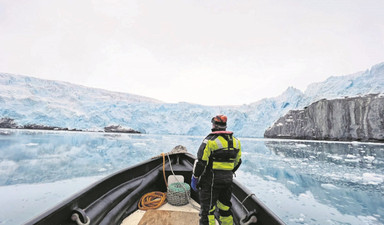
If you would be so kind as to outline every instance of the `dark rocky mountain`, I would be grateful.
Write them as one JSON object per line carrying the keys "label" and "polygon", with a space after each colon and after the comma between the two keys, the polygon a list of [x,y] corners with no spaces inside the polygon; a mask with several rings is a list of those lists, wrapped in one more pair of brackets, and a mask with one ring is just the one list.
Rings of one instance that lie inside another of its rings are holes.
{"label": "dark rocky mountain", "polygon": [[265,132],[264,136],[268,138],[281,138],[304,139],[327,140],[367,141],[384,141],[384,95],[380,94],[371,94],[361,97],[348,97],[341,99],[337,99],[329,100],[323,99],[313,103],[301,110],[292,110],[275,122],[272,127],[268,128]]}

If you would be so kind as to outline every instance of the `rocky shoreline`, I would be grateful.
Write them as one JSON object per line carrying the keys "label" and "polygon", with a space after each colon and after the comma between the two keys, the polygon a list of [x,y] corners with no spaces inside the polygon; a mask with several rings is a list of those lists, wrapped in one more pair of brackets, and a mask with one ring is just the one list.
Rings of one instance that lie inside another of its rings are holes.
{"label": "rocky shoreline", "polygon": [[74,128],[74,129],[65,128],[54,126],[49,126],[38,124],[33,124],[19,125],[11,118],[5,117],[0,119],[0,128],[17,129],[24,129],[43,130],[64,131],[87,131],[87,132],[91,131],[96,132],[117,133],[129,133],[142,134],[142,132],[134,130],[130,128],[125,128],[119,125],[110,125],[106,127],[105,126],[103,130],[93,131],[95,130],[86,130],[78,129]]}
{"label": "rocky shoreline", "polygon": [[264,137],[269,138],[292,139],[317,140],[348,141],[357,141],[384,142],[384,96],[377,94],[371,94],[366,96],[352,97],[347,97],[343,99],[335,99],[329,100],[323,99],[312,104],[306,107],[302,110],[292,110],[275,122],[272,127],[268,128],[264,133]]}

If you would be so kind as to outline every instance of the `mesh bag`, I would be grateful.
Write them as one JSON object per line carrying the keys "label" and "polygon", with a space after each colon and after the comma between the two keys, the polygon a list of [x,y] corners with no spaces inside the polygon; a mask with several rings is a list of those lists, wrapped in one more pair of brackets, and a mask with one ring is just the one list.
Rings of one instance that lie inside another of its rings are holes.
{"label": "mesh bag", "polygon": [[180,206],[188,204],[190,196],[190,188],[189,184],[185,183],[177,183],[177,182],[169,185],[167,191],[167,197],[168,203],[172,204],[170,205]]}

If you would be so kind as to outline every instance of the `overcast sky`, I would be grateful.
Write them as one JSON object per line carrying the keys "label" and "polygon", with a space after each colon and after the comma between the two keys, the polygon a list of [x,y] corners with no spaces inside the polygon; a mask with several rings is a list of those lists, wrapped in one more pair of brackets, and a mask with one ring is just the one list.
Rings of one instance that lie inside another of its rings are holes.
{"label": "overcast sky", "polygon": [[0,72],[24,75],[53,80],[67,81],[76,84],[141,95],[171,103],[186,102],[208,105],[231,105],[248,104],[264,98],[277,96],[290,86],[304,91],[308,84],[323,81],[330,76],[345,75],[368,69],[373,65],[384,61],[384,0],[231,0],[188,0],[39,0],[0,0]]}

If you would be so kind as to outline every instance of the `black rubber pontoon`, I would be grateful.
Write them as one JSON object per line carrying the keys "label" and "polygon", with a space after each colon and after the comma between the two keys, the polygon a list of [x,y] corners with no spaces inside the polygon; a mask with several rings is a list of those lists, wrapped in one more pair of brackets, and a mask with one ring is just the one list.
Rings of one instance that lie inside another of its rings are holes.
{"label": "black rubber pontoon", "polygon": [[[76,194],[50,210],[26,223],[26,225],[74,225],[79,224],[73,221],[77,219],[80,224],[101,225],[120,225],[123,219],[138,209],[138,203],[141,197],[148,192],[157,191],[166,192],[166,187],[163,176],[163,157],[159,156],[143,162],[113,174],[97,182]],[[257,219],[257,223],[250,223],[248,224],[267,225],[278,225],[285,224],[245,187],[235,180],[233,185],[232,208],[235,224],[240,225],[244,219],[256,219],[251,215],[256,215]],[[183,175],[186,183],[190,183],[193,165],[195,157],[188,153],[169,154],[172,165],[173,172],[177,175]],[[165,171],[166,177],[172,174],[169,164],[168,157],[165,157]],[[199,202],[197,193],[192,190],[191,197],[197,202]]]}

